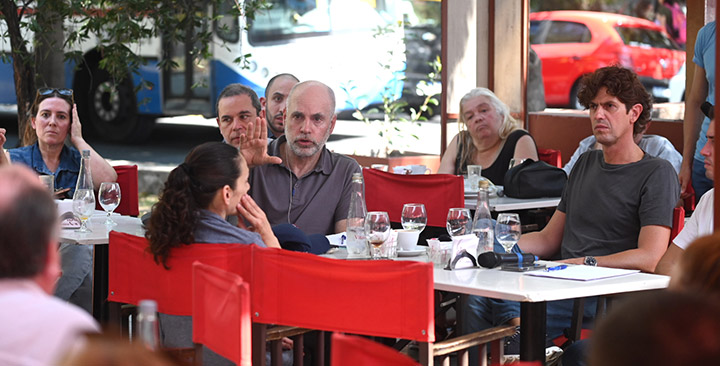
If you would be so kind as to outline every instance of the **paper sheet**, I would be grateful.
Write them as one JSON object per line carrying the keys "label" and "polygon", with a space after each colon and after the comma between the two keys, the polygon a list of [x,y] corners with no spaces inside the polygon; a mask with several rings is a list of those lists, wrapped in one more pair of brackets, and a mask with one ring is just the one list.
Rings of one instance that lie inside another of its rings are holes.
{"label": "paper sheet", "polygon": [[640,272],[639,270],[618,269],[618,268],[599,267],[583,265],[568,265],[567,269],[552,271],[537,271],[525,273],[529,276],[534,276],[554,278],[571,280],[586,281],[622,276]]}

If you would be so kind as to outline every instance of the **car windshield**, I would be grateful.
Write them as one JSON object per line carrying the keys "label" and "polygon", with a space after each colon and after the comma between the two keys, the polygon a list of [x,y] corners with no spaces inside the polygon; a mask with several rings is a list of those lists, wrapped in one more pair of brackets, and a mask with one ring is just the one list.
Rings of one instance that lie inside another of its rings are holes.
{"label": "car windshield", "polygon": [[645,28],[631,27],[624,27],[620,26],[615,28],[626,45],[640,47],[644,47],[661,48],[673,50],[680,50],[679,46],[660,31]]}

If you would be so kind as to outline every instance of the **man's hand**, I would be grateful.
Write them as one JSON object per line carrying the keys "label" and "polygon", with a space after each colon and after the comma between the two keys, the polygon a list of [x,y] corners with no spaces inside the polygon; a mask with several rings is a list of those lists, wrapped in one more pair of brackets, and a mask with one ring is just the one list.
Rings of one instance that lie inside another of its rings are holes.
{"label": "man's hand", "polygon": [[0,128],[0,149],[2,149],[4,144],[7,140],[6,135],[5,137],[6,131],[6,130],[2,128]]}
{"label": "man's hand", "polygon": [[6,135],[5,137],[6,131],[6,130],[2,128],[0,128],[0,165],[10,164],[10,159],[8,155],[5,151],[4,148],[4,144],[7,140]]}
{"label": "man's hand", "polygon": [[282,159],[280,157],[270,156],[267,153],[267,147],[268,143],[267,138],[267,128],[265,119],[257,116],[255,123],[250,123],[247,128],[247,133],[241,136],[241,152],[247,163],[250,168],[267,164],[278,164],[282,163]]}
{"label": "man's hand", "polygon": [[678,176],[680,185],[681,187],[680,198],[684,200],[685,199],[690,197],[691,195],[688,188],[691,178],[691,170],[692,172],[691,163],[687,164],[683,163],[681,166],[680,172]]}

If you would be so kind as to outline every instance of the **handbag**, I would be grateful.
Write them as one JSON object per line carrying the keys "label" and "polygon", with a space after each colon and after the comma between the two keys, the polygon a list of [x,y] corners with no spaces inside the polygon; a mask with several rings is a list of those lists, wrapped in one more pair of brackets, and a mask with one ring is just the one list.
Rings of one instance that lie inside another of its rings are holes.
{"label": "handbag", "polygon": [[535,161],[531,159],[527,159],[520,164],[515,166],[507,171],[504,177],[504,194],[509,197],[523,198],[558,197],[562,194],[567,178],[565,171],[549,164],[543,161]]}

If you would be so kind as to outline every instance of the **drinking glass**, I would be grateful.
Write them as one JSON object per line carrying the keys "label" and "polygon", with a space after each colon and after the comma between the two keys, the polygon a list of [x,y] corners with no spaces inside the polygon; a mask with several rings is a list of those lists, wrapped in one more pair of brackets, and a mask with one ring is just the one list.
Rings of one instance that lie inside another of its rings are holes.
{"label": "drinking glass", "polygon": [[448,213],[447,218],[447,223],[446,227],[447,231],[450,236],[456,236],[468,234],[472,232],[472,220],[469,209],[465,208],[451,208]]}
{"label": "drinking glass", "polygon": [[365,221],[365,232],[367,240],[370,244],[371,256],[372,259],[380,259],[380,249],[382,245],[387,239],[389,236],[391,228],[389,217],[387,212],[372,211],[367,213]]}
{"label": "drinking glass", "polygon": [[121,193],[119,183],[115,182],[102,182],[100,186],[98,194],[99,198],[99,202],[102,208],[107,212],[107,216],[105,224],[111,226],[118,225],[111,218],[111,214],[118,206],[120,202],[121,198]]}
{"label": "drinking glass", "polygon": [[47,187],[51,195],[55,194],[54,193],[54,175],[50,174],[52,175],[40,175],[39,178],[41,182],[42,183]]}
{"label": "drinking glass", "polygon": [[424,230],[426,226],[427,222],[427,215],[426,210],[424,204],[418,203],[407,203],[409,204],[404,204],[401,216],[401,221],[402,225],[405,230],[420,231]]}
{"label": "drinking glass", "polygon": [[521,225],[519,217],[517,213],[502,213],[498,215],[495,231],[496,237],[507,253],[511,253],[513,247],[519,239],[521,234]]}
{"label": "drinking glass", "polygon": [[91,232],[91,230],[87,226],[87,221],[95,210],[95,197],[92,189],[80,189],[75,191],[72,202],[73,212],[81,221],[81,227],[75,231],[82,233]]}

